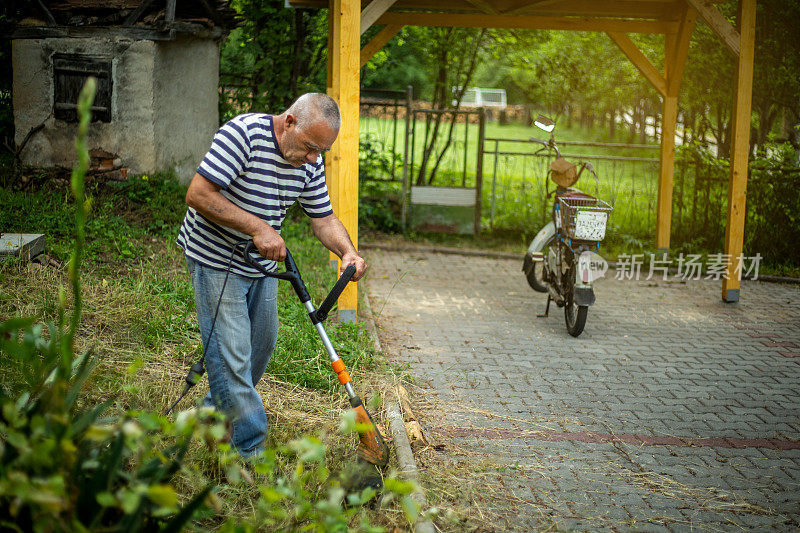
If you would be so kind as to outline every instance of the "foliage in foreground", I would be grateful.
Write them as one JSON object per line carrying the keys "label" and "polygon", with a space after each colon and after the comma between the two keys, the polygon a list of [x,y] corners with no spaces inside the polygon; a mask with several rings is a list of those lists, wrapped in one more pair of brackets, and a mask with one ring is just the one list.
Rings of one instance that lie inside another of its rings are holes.
{"label": "foliage in foreground", "polygon": [[[95,404],[85,389],[98,360],[90,351],[75,358],[75,340],[84,307],[80,277],[89,204],[84,198],[83,177],[88,159],[83,141],[88,121],[89,97],[82,98],[83,119],[78,143],[81,162],[72,178],[76,231],[69,269],[71,307],[62,289],[56,309],[57,319],[44,325],[31,318],[11,318],[0,323],[0,457],[0,527],[20,531],[115,531],[146,530],[177,531],[185,527],[220,526],[223,531],[251,531],[269,529],[347,530],[352,527],[370,530],[370,517],[363,506],[377,496],[372,489],[348,494],[326,464],[326,446],[317,438],[305,437],[267,451],[259,464],[245,468],[227,443],[228,427],[222,416],[204,410],[181,413],[174,422],[147,410],[126,409],[111,417],[106,413],[120,410],[114,393]],[[228,518],[214,514],[226,506],[223,496],[241,486],[251,487],[249,513]],[[409,520],[414,520],[418,511],[409,496],[414,487],[408,483],[386,479],[387,495],[398,497]],[[132,375],[142,367],[139,358],[129,368]],[[343,429],[353,431],[353,423]]]}
{"label": "foliage in foreground", "polygon": [[[166,422],[144,414],[137,420],[132,413],[116,420],[104,421],[100,418],[111,400],[89,407],[79,405],[80,391],[92,368],[95,358],[89,352],[74,358],[74,340],[82,310],[80,273],[85,237],[85,224],[90,205],[84,198],[84,177],[89,161],[86,139],[95,85],[91,78],[81,94],[79,103],[80,121],[76,146],[80,160],[70,179],[76,204],[75,215],[76,237],[69,268],[73,304],[70,318],[65,317],[66,295],[61,291],[58,323],[49,323],[46,328],[31,318],[12,318],[0,324],[0,349],[5,379],[0,394],[0,452],[2,459],[0,470],[0,515],[4,527],[20,531],[56,531],[109,529],[126,530],[141,529],[180,530],[191,518],[210,490],[210,485],[200,491],[183,507],[179,507],[177,494],[171,483],[194,436],[203,436],[208,442],[219,443],[227,431],[219,419],[199,426],[189,423],[165,427]],[[176,439],[170,446],[162,446],[152,429]]]}

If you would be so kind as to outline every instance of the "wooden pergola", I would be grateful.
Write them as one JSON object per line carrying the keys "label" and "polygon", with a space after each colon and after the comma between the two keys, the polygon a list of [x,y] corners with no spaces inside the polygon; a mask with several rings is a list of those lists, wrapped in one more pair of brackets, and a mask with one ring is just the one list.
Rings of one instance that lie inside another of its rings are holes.
{"label": "wooden pergola", "polygon": [[[532,29],[605,32],[661,95],[663,109],[655,243],[658,249],[668,251],[670,243],[675,139],[679,90],[693,30],[699,15],[737,59],[733,108],[731,160],[729,180],[727,221],[724,252],[731,260],[722,287],[722,299],[727,302],[738,302],[741,272],[737,267],[737,260],[743,249],[745,204],[748,164],[756,0],[739,0],[736,28],[714,6],[715,0],[497,0],[363,0],[326,0],[288,0],[292,7],[329,8],[328,93],[339,102],[343,118],[340,134],[327,161],[329,188],[335,211],[358,245],[358,180],[359,82],[360,68],[405,25],[426,26]],[[661,73],[627,36],[632,33],[665,34],[665,70]],[[339,304],[345,318],[355,317],[357,290],[352,286],[342,294]],[[364,47],[360,47],[360,36],[373,25],[384,26]]]}

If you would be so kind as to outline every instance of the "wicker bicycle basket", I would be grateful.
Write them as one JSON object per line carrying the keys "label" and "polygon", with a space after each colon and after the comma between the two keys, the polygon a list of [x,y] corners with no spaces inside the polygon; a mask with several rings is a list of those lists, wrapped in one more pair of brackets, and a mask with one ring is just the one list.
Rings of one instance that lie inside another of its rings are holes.
{"label": "wicker bicycle basket", "polygon": [[572,197],[563,195],[559,200],[559,208],[561,219],[561,225],[567,235],[576,240],[600,241],[604,238],[609,215],[613,208],[607,203],[602,200],[588,196]]}

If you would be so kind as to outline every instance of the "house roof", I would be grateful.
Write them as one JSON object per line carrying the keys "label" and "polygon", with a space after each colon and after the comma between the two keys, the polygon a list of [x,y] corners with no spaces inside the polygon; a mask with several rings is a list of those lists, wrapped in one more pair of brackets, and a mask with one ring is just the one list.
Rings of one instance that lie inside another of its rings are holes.
{"label": "house roof", "polygon": [[179,1],[175,0],[42,0],[38,2],[24,2],[16,9],[13,18],[17,21],[12,38],[59,37],[63,36],[82,37],[101,31],[118,31],[135,38],[159,40],[168,40],[174,38],[176,33],[192,34],[204,37],[219,38],[240,23],[238,15],[230,6],[228,0]]}

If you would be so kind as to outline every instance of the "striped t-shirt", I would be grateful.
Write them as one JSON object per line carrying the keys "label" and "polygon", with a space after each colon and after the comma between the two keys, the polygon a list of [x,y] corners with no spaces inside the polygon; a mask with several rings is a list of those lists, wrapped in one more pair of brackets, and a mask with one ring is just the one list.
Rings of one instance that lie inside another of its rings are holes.
{"label": "striped t-shirt", "polygon": [[[251,113],[237,116],[222,126],[216,134],[208,152],[196,172],[220,186],[222,195],[237,206],[257,216],[268,223],[279,233],[287,210],[297,201],[308,216],[318,218],[330,215],[332,211],[325,180],[324,166],[320,155],[315,163],[308,163],[296,168],[283,158],[274,136],[272,115]],[[251,239],[249,235],[213,222],[189,206],[176,241],[189,257],[201,264],[217,270],[225,270],[233,248],[237,242]],[[231,262],[231,272],[247,277],[262,277],[258,271],[244,263],[241,253],[245,247],[240,245]],[[253,254],[267,270],[274,270],[275,262],[262,258],[254,250]]]}

